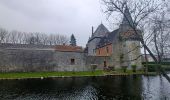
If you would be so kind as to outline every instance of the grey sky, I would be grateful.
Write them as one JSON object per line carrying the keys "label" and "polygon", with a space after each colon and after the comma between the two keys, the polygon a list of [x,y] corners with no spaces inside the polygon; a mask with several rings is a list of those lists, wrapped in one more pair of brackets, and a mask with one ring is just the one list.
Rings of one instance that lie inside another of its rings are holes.
{"label": "grey sky", "polygon": [[101,22],[102,21],[105,25],[107,24],[106,20],[106,16],[101,12],[101,7],[100,0],[0,0],[0,13],[1,11],[0,18],[0,27],[5,28],[10,31],[15,30],[27,32],[36,32],[53,33],[64,34],[69,36],[73,33],[74,33],[76,38],[77,38],[77,44],[80,45],[85,46],[86,43],[88,39],[91,34],[91,26],[94,26],[95,29]]}

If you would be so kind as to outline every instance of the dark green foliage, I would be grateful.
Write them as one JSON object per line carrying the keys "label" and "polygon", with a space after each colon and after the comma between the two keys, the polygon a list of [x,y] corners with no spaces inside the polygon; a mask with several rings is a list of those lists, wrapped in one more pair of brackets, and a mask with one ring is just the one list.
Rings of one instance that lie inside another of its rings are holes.
{"label": "dark green foliage", "polygon": [[137,72],[136,71],[137,66],[135,65],[131,65],[133,72]]}
{"label": "dark green foliage", "polygon": [[161,65],[155,64],[147,64],[149,65],[144,64],[145,69],[147,66],[148,68],[148,72],[155,72],[159,69],[157,68]]}
{"label": "dark green foliage", "polygon": [[162,66],[163,69],[167,71],[170,71],[170,66]]}
{"label": "dark green foliage", "polygon": [[126,72],[127,71],[127,67],[129,66],[122,66],[123,72]]}
{"label": "dark green foliage", "polygon": [[[170,62],[161,62],[161,65],[170,65]],[[142,62],[142,64],[147,64],[145,63],[150,64],[156,64],[156,62]]]}
{"label": "dark green foliage", "polygon": [[142,62],[143,65],[146,70],[146,68],[148,66],[148,71],[150,72],[154,72],[159,69],[157,68],[160,66],[162,66],[163,69],[167,71],[170,71],[170,62],[161,62],[161,64],[160,65],[155,63],[156,62],[147,62],[147,64],[147,66],[146,66],[146,62]]}
{"label": "dark green foliage", "polygon": [[72,46],[76,46],[76,39],[74,35],[72,33],[70,40],[70,45]]}

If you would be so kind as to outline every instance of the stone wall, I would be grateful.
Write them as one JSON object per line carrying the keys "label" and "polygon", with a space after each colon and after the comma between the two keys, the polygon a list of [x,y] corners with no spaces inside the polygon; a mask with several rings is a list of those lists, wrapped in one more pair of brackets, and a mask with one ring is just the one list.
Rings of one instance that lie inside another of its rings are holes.
{"label": "stone wall", "polygon": [[97,66],[98,71],[99,70],[103,70],[104,66],[104,61],[106,61],[107,66],[113,65],[110,63],[112,63],[110,57],[106,57],[102,56],[104,57],[100,56],[99,57],[95,56],[87,56],[86,59],[86,66],[90,68],[91,64],[96,64]]}
{"label": "stone wall", "polygon": [[[85,71],[90,70],[89,68],[85,66],[86,62],[85,63],[85,58],[84,53],[80,52],[66,52],[54,51],[56,50],[50,47],[44,47],[40,48],[35,46],[35,47],[29,45],[25,47],[19,47],[15,45],[10,45],[12,46],[0,46],[0,72],[24,72],[43,71]],[[71,59],[74,59],[75,63],[73,64],[71,64]]]}
{"label": "stone wall", "polygon": [[133,40],[134,41],[129,40],[125,42],[125,47],[126,51],[125,55],[126,53],[127,55],[126,61],[128,61],[128,65],[130,69],[131,67],[131,65],[137,65],[137,69],[141,69],[142,66],[141,61],[142,63],[141,58],[140,43],[141,42],[137,41]]}
{"label": "stone wall", "polygon": [[[83,52],[64,52],[56,51],[54,55],[54,61],[56,62],[57,66],[56,68],[55,66],[55,70],[64,71],[85,71],[89,70],[87,66],[86,68],[85,57],[85,56]],[[73,62],[70,60],[74,59],[74,62]]]}
{"label": "stone wall", "polygon": [[3,72],[21,72],[38,71],[53,71],[56,65],[53,61],[54,56],[53,58],[54,51],[50,50],[34,50],[18,49],[1,49],[0,52],[0,71]]}

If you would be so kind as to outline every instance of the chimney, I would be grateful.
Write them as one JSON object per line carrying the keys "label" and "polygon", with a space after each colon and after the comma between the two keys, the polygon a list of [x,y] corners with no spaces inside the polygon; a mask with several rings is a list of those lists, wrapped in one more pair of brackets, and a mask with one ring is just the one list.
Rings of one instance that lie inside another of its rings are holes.
{"label": "chimney", "polygon": [[93,25],[92,28],[92,36],[94,32],[93,33],[94,29],[93,31]]}

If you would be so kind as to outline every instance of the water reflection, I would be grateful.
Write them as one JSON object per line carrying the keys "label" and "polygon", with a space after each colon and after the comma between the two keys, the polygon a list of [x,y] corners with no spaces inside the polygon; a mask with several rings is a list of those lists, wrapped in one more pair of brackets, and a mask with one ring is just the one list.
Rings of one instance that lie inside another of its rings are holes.
{"label": "water reflection", "polygon": [[170,98],[170,84],[164,77],[160,76],[155,76],[157,77],[153,76],[149,76],[151,77],[144,77],[142,78],[143,86],[143,93],[142,97],[147,100],[169,100]]}
{"label": "water reflection", "polygon": [[158,76],[148,76],[150,77],[144,76],[108,76],[106,77],[98,77],[70,78],[60,78],[42,79],[44,80],[39,79],[19,80],[1,80],[0,83],[0,95],[1,99],[21,100],[50,100],[83,100],[144,100],[163,100],[170,99],[170,89],[168,81],[162,77]]}

